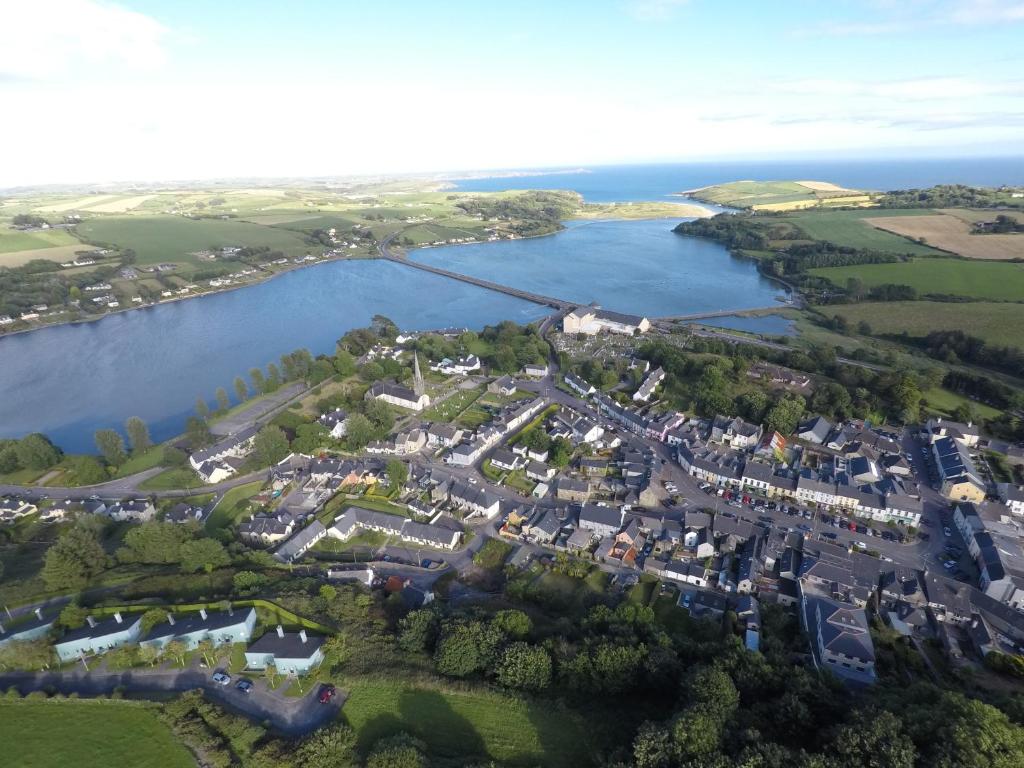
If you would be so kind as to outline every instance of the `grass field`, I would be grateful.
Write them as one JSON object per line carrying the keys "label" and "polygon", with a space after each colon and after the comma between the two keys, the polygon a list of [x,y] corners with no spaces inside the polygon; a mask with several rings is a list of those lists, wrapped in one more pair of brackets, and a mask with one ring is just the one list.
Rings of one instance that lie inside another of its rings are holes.
{"label": "grass field", "polygon": [[[913,242],[902,236],[878,229],[864,220],[869,217],[878,215],[877,210],[843,210],[839,211],[807,211],[786,215],[785,220],[791,222],[811,239],[831,242],[837,245],[919,256],[942,256],[942,252],[922,244]],[[894,215],[918,216],[931,211],[892,211]]]}
{"label": "grass field", "polygon": [[859,277],[867,287],[884,284],[900,284],[913,286],[919,295],[932,294],[958,295],[971,298],[1001,301],[1021,301],[1024,297],[1024,264],[991,262],[975,262],[958,259],[913,259],[907,262],[810,269],[811,274],[823,277],[840,286],[844,286],[850,277]]}
{"label": "grass field", "polygon": [[172,490],[182,488],[198,488],[204,485],[201,479],[188,466],[178,468],[169,468],[142,482],[139,487],[144,490]]}
{"label": "grass field", "polygon": [[953,411],[960,405],[967,405],[973,409],[980,418],[993,418],[999,416],[1001,412],[989,406],[964,397],[954,392],[941,388],[932,388],[923,393],[924,399],[930,409],[938,411],[947,416],[951,416]]}
{"label": "grass field", "polygon": [[873,334],[899,334],[905,330],[910,337],[922,337],[935,330],[960,330],[994,345],[1024,347],[1024,336],[1020,333],[1024,325],[1024,303],[989,303],[985,302],[955,303],[921,301],[917,302],[887,302],[829,306],[821,308],[829,315],[845,317],[852,327],[865,320],[871,327]]}
{"label": "grass field", "polygon": [[205,219],[196,220],[178,216],[150,216],[120,217],[115,216],[91,219],[79,225],[78,230],[82,237],[94,242],[132,249],[137,253],[137,264],[144,265],[166,262],[193,264],[201,263],[192,253],[213,247],[228,246],[267,246],[290,255],[300,255],[315,249],[306,244],[302,236],[292,231],[235,220]]}
{"label": "grass field", "polygon": [[474,754],[510,766],[547,766],[561,768],[592,765],[595,757],[586,749],[593,741],[584,731],[582,723],[567,712],[539,702],[531,702],[487,691],[440,690],[385,680],[360,679],[343,686],[350,693],[343,709],[344,716],[357,733],[359,749],[365,753],[380,738],[403,731],[423,740],[431,753],[443,758],[462,759]]}
{"label": "grass field", "polygon": [[867,195],[825,182],[803,181],[754,181],[746,180],[711,186],[689,192],[690,197],[707,202],[731,207],[761,210],[787,210],[831,204],[848,205],[858,205],[870,203],[870,199]]}
{"label": "grass field", "polygon": [[84,701],[21,701],[0,703],[0,742],[3,746],[0,762],[13,768],[65,768],[71,764],[79,768],[109,768],[114,765],[135,768],[190,768],[196,764],[186,748],[175,740],[170,730],[160,722],[152,710],[130,702]]}
{"label": "grass field", "polygon": [[258,493],[263,485],[263,481],[256,481],[238,486],[227,491],[207,520],[205,526],[209,532],[236,523],[247,507],[242,503]]}
{"label": "grass field", "polygon": [[957,216],[937,213],[933,215],[910,217],[875,217],[864,219],[867,223],[884,230],[915,239],[921,238],[937,248],[972,259],[1007,260],[1024,258],[1024,236],[1016,234],[971,234],[971,224]]}

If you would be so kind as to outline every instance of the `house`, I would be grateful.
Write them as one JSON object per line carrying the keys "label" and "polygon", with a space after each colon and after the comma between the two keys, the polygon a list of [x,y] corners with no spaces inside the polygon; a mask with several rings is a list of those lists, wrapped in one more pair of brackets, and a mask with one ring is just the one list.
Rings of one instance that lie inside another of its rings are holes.
{"label": "house", "polygon": [[[202,466],[208,462],[218,463],[227,458],[244,458],[251,450],[253,441],[258,430],[257,425],[252,425],[241,430],[210,447],[192,453],[189,460],[193,469],[199,471]],[[207,482],[217,482],[217,480],[207,480]]]}
{"label": "house", "polygon": [[491,466],[501,470],[512,471],[520,469],[524,463],[523,459],[509,450],[504,448],[498,448],[492,455],[490,460]]}
{"label": "house", "polygon": [[649,373],[635,393],[633,394],[632,399],[637,402],[646,402],[653,394],[656,387],[664,380],[666,375],[664,370],[660,366]]}
{"label": "house", "polygon": [[182,502],[175,505],[165,512],[164,517],[164,521],[180,524],[191,522],[201,523],[207,513],[207,509],[201,506],[195,505],[190,505]]}
{"label": "house", "polygon": [[554,477],[556,473],[556,469],[544,463],[536,461],[530,461],[526,468],[526,473],[527,478],[540,482],[545,482]]}
{"label": "house", "polygon": [[263,670],[270,666],[274,667],[278,673],[289,675],[303,675],[317,667],[324,659],[322,648],[325,638],[321,636],[310,636],[304,629],[296,633],[285,632],[282,626],[278,625],[275,631],[267,632],[258,640],[250,645],[245,651],[246,667],[253,670]]}
{"label": "house", "polygon": [[299,531],[278,548],[274,555],[275,559],[285,563],[291,563],[299,559],[318,542],[327,535],[327,529],[319,520],[315,520],[313,523]]}
{"label": "house", "polygon": [[568,334],[582,333],[588,335],[593,335],[602,332],[606,332],[630,335],[646,333],[651,328],[651,323],[647,318],[604,310],[598,306],[578,306],[562,319],[562,332]]}
{"label": "house", "polygon": [[458,443],[462,436],[462,430],[454,425],[439,423],[434,423],[428,429],[426,435],[427,445],[433,447],[450,447]]}
{"label": "house", "polygon": [[965,424],[937,417],[939,418],[930,418],[926,424],[925,430],[931,444],[942,438],[949,438],[967,447],[976,447],[980,439],[980,430],[970,422]]}
{"label": "house", "polygon": [[708,583],[708,575],[707,570],[702,563],[695,560],[689,561],[673,560],[663,565],[660,571],[654,572],[662,578],[702,587],[706,587]]}
{"label": "house", "polygon": [[376,382],[366,391],[365,399],[374,399],[414,411],[419,412],[430,405],[430,397],[424,393],[418,393],[413,390],[393,382]]}
{"label": "house", "polygon": [[812,655],[818,668],[830,671],[846,682],[864,685],[875,682],[875,656],[866,615],[862,608],[819,595],[805,593],[803,597],[801,621],[810,639]]}
{"label": "house", "polygon": [[0,624],[0,648],[9,643],[16,642],[28,642],[45,637],[54,625],[56,617],[44,617],[41,608],[36,608],[33,614],[27,619],[9,627]]}
{"label": "house", "polygon": [[156,509],[152,502],[147,499],[135,499],[116,503],[107,508],[106,514],[113,520],[120,522],[132,521],[141,522],[152,520],[156,514]]}
{"label": "house", "polygon": [[431,370],[442,373],[446,375],[465,375],[472,372],[478,371],[482,368],[480,360],[476,355],[470,354],[470,355],[453,360],[445,358],[438,363],[430,365]]}
{"label": "house", "polygon": [[564,379],[567,386],[578,394],[583,397],[588,397],[596,393],[596,388],[572,372],[565,374]]}
{"label": "house", "polygon": [[942,436],[934,440],[931,446],[941,483],[940,492],[952,501],[966,501],[980,503],[986,498],[986,485],[970,456],[965,442],[949,436]]}
{"label": "house", "polygon": [[693,556],[698,559],[702,560],[715,555],[715,543],[710,531],[710,527],[689,528],[681,534],[681,540],[684,547],[692,552]]}
{"label": "house", "polygon": [[204,608],[193,614],[185,617],[169,613],[167,621],[153,627],[147,635],[138,642],[141,647],[149,646],[161,649],[172,641],[183,642],[189,650],[193,650],[202,642],[209,642],[216,646],[250,641],[256,626],[256,612],[253,607],[236,611],[232,609],[209,612]]}
{"label": "house", "polygon": [[504,396],[510,396],[514,394],[517,389],[517,383],[511,376],[505,375],[489,383],[486,390],[490,393]]}
{"label": "house", "polygon": [[344,437],[347,431],[348,419],[348,414],[340,407],[322,414],[317,421],[328,430],[332,438],[336,439],[340,439]]}
{"label": "house", "polygon": [[582,457],[579,461],[580,471],[589,477],[596,477],[605,476],[608,472],[609,464],[608,460],[589,457]]}
{"label": "house", "polygon": [[712,420],[708,440],[712,442],[724,444],[734,449],[741,450],[753,448],[758,444],[762,435],[762,426],[748,423],[739,417],[731,418],[719,415]]}
{"label": "house", "polygon": [[590,491],[590,487],[588,481],[567,477],[561,477],[556,480],[554,485],[556,498],[567,501],[584,502],[589,499]]}
{"label": "house", "polygon": [[548,375],[549,371],[547,364],[526,364],[523,369],[523,375],[534,378],[542,378]]}
{"label": "house", "polygon": [[824,444],[833,429],[833,425],[826,419],[820,416],[816,416],[804,421],[799,425],[796,433],[796,437],[801,440],[818,445]]}
{"label": "house", "polygon": [[[719,620],[723,617],[728,606],[726,596],[705,590],[700,590],[692,599],[690,605],[690,613],[693,617],[714,620]],[[680,600],[684,599],[681,594]]]}
{"label": "house", "polygon": [[54,649],[61,662],[74,660],[87,655],[102,654],[109,650],[137,641],[140,637],[142,614],[136,614],[126,618],[118,611],[109,618],[99,622],[91,615],[87,617],[85,626],[69,631],[58,641],[54,644]]}
{"label": "house", "polygon": [[497,514],[500,508],[500,501],[498,497],[487,489],[471,484],[459,482],[453,482],[449,492],[449,500],[456,507],[467,510],[470,516],[479,515],[490,519]]}
{"label": "house", "polygon": [[402,526],[400,535],[402,540],[409,543],[449,550],[454,550],[461,538],[461,532],[455,529],[437,525],[429,525],[410,520],[406,520]]}
{"label": "house", "polygon": [[999,483],[997,486],[997,492],[1000,499],[1013,515],[1024,515],[1024,488],[1010,483]]}
{"label": "house", "polygon": [[295,518],[288,512],[279,510],[272,513],[258,515],[253,513],[248,520],[238,524],[238,532],[240,537],[251,542],[266,545],[273,544],[284,540],[291,535],[295,525]]}
{"label": "house", "polygon": [[539,510],[535,516],[528,524],[524,525],[523,532],[527,538],[538,544],[549,545],[554,542],[561,530],[562,524],[555,510],[551,509]]}
{"label": "house", "polygon": [[584,503],[580,508],[578,517],[579,527],[589,531],[600,537],[613,536],[622,528],[623,512],[621,508],[596,504]]}

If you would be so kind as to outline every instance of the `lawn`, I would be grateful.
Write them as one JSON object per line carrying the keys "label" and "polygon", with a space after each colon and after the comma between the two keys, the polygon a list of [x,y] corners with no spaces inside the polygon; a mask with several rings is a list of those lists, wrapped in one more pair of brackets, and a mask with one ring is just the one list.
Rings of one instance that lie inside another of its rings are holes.
{"label": "lawn", "polygon": [[213,531],[236,523],[249,507],[244,502],[261,491],[264,481],[256,481],[234,487],[227,491],[208,518],[205,525],[208,531]]}
{"label": "lawn", "polygon": [[[880,212],[876,210],[813,211],[788,214],[785,219],[791,222],[811,239],[831,242],[837,245],[895,253],[925,256],[941,256],[941,252],[933,248],[913,242],[902,236],[878,229],[863,220],[867,217],[878,216]],[[886,211],[885,216],[918,215],[932,213],[928,210],[898,211]]]}
{"label": "lawn", "polygon": [[947,258],[913,259],[906,262],[812,269],[810,273],[827,279],[839,286],[845,286],[849,278],[858,277],[867,288],[884,284],[899,284],[913,286],[921,296],[929,294],[957,295],[971,298],[1001,301],[1020,301],[1024,296],[1024,264],[999,262],[981,262]]}
{"label": "lawn", "polygon": [[0,254],[51,248],[59,246],[76,246],[83,251],[90,248],[84,245],[64,229],[54,229],[29,232],[11,229],[5,226],[0,226]]}
{"label": "lawn", "polygon": [[828,315],[845,317],[852,328],[862,321],[867,322],[875,334],[899,335],[905,331],[910,337],[923,337],[935,330],[960,330],[969,335],[983,339],[986,343],[998,346],[1024,347],[1020,329],[1024,328],[1024,303],[990,303],[986,302],[954,303],[921,301],[917,302],[890,302],[837,305],[820,308]]}
{"label": "lawn", "polygon": [[152,447],[143,453],[132,455],[118,470],[114,477],[125,477],[159,466],[163,458],[163,446],[158,445]]}
{"label": "lawn", "polygon": [[187,488],[198,488],[204,485],[202,481],[189,467],[167,469],[141,483],[139,487],[144,490],[171,490]]}
{"label": "lawn", "polygon": [[341,553],[359,549],[375,549],[385,544],[389,538],[386,534],[375,531],[364,531],[344,541],[330,536],[322,539],[312,548],[316,551],[332,553]]}
{"label": "lawn", "polygon": [[82,223],[78,228],[80,236],[92,242],[132,249],[137,253],[137,264],[147,265],[165,262],[195,264],[202,263],[192,253],[213,247],[226,246],[266,246],[290,255],[301,255],[314,249],[307,245],[301,235],[288,230],[235,220],[207,219],[192,219],[175,216],[128,216],[95,218]]}
{"label": "lawn", "polygon": [[422,419],[429,421],[436,421],[447,422],[452,421],[477,400],[482,395],[482,390],[477,389],[460,390],[443,401],[429,408],[422,413]]}
{"label": "lawn", "polygon": [[343,686],[349,694],[342,711],[347,721],[356,730],[359,749],[365,753],[380,738],[403,731],[424,740],[430,752],[442,758],[461,759],[474,754],[510,766],[550,766],[555,768],[593,765],[594,757],[586,747],[594,742],[585,732],[581,721],[564,710],[539,702],[531,702],[489,691],[444,690],[385,680],[360,679]]}
{"label": "lawn", "polygon": [[3,746],[3,764],[20,768],[64,768],[72,764],[78,768],[109,768],[113,766],[129,766],[136,768],[191,768],[195,762],[188,750],[175,740],[170,730],[160,722],[152,708],[129,702],[67,700],[63,701],[21,701],[0,703],[0,742]]}
{"label": "lawn", "polygon": [[474,564],[481,568],[492,570],[500,568],[504,563],[513,548],[510,544],[490,537],[483,545],[479,551],[474,555],[473,560]]}
{"label": "lawn", "polygon": [[987,405],[971,400],[956,393],[942,388],[932,388],[923,393],[924,399],[928,407],[941,412],[947,416],[951,416],[953,411],[959,406],[965,404],[973,408],[980,418],[993,418],[1001,415],[1000,411]]}

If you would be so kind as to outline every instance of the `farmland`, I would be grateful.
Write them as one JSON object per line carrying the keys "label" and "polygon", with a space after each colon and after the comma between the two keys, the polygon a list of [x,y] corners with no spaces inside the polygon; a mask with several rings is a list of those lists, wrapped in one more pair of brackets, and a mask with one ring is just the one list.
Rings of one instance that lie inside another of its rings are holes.
{"label": "farmland", "polygon": [[1024,296],[1024,264],[991,262],[973,262],[960,259],[937,258],[933,259],[913,259],[906,262],[811,269],[811,274],[825,278],[838,286],[845,286],[849,277],[859,278],[867,288],[885,284],[897,284],[913,286],[919,295],[936,294],[955,295],[984,300],[1003,301],[1020,301]]}
{"label": "farmland", "polygon": [[822,307],[821,311],[830,316],[843,316],[853,327],[863,321],[869,324],[873,333],[898,335],[904,331],[911,337],[922,337],[935,330],[960,330],[994,345],[1024,347],[1020,329],[1024,327],[1024,303],[989,303],[985,302],[953,303],[920,301],[908,302],[866,303]]}
{"label": "farmland", "polygon": [[188,768],[196,763],[185,747],[175,741],[171,733],[157,718],[152,709],[129,702],[83,701],[17,701],[0,704],[0,742],[3,746],[3,764],[23,768],[55,768],[72,765],[82,768],[107,768],[120,765],[135,768]]}
{"label": "farmland", "polygon": [[[838,245],[862,249],[918,256],[940,256],[945,254],[935,249],[910,240],[903,236],[875,228],[867,221],[868,217],[877,216],[878,211],[860,210],[810,211],[785,215],[784,220],[792,223],[810,239],[830,242]],[[886,216],[899,216],[918,217],[931,211],[908,210],[887,212]]]}
{"label": "farmland", "polygon": [[870,205],[870,196],[855,190],[846,189],[827,182],[803,181],[737,181],[690,191],[685,194],[697,200],[725,206],[755,210],[794,210],[818,206],[839,205]]}
{"label": "farmland", "polygon": [[972,259],[1005,260],[1024,258],[1024,236],[1016,234],[972,234],[970,223],[959,217],[940,213],[913,217],[875,217],[864,220],[871,225],[909,238],[922,239],[940,249]]}

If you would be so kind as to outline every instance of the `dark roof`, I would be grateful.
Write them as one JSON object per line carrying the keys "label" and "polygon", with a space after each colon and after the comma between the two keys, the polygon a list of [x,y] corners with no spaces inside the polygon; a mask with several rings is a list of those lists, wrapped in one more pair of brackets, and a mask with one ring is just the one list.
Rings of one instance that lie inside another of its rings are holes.
{"label": "dark roof", "polygon": [[57,644],[70,642],[87,638],[96,638],[116,634],[127,630],[134,624],[141,621],[141,614],[121,615],[122,621],[118,622],[116,617],[112,616],[104,620],[96,622],[94,627],[87,623],[83,627],[69,631],[59,640]]}
{"label": "dark roof", "polygon": [[197,612],[184,617],[174,617],[174,625],[167,621],[154,626],[143,640],[152,640],[164,637],[182,636],[201,631],[213,632],[245,623],[250,615],[255,609],[251,607],[231,612],[225,611],[215,611],[207,613],[207,618],[203,619],[201,614]]}
{"label": "dark roof", "polygon": [[326,638],[318,635],[308,635],[304,643],[299,633],[285,632],[282,637],[275,629],[267,632],[256,641],[248,646],[247,652],[273,655],[277,659],[310,659],[323,644]]}

